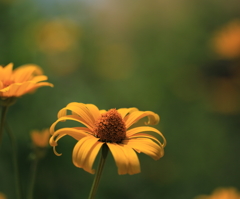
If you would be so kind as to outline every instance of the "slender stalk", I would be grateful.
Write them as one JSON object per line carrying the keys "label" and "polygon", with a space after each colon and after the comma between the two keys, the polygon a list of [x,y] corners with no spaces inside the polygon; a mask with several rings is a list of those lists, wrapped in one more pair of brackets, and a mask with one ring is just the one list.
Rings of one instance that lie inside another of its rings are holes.
{"label": "slender stalk", "polygon": [[39,158],[35,156],[34,158],[31,166],[30,181],[28,192],[28,199],[33,199],[33,193],[36,176],[36,173],[39,160]]}
{"label": "slender stalk", "polygon": [[6,121],[6,113],[7,115],[8,106],[2,106],[1,118],[0,125],[0,145],[1,143],[3,134],[5,119]]}
{"label": "slender stalk", "polygon": [[17,145],[16,140],[11,131],[9,126],[8,126],[6,122],[5,124],[6,124],[5,128],[6,126],[7,133],[9,137],[12,147],[12,155],[14,168],[15,178],[15,183],[17,199],[21,199],[22,198],[21,195],[20,181],[18,165],[17,154]]}
{"label": "slender stalk", "polygon": [[107,157],[108,151],[109,150],[107,145],[105,144],[103,144],[102,148],[102,152],[99,165],[97,171],[97,172],[94,179],[91,189],[88,199],[94,199],[96,193],[100,180],[101,176],[104,166],[105,162]]}

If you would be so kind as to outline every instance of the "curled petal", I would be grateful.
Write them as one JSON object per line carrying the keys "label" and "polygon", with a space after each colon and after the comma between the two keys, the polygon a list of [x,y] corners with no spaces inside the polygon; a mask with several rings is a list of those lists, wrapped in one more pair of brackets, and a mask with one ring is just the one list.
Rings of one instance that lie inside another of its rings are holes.
{"label": "curled petal", "polygon": [[[149,131],[151,132],[154,132],[161,136],[162,140],[163,138],[163,142],[162,146],[165,147],[166,145],[166,140],[162,133],[155,128],[147,126],[142,126],[140,127],[136,127],[127,131],[127,133],[126,133],[128,138],[134,137],[138,137],[139,134],[137,133]],[[136,136],[133,136],[134,135]]]}
{"label": "curled petal", "polygon": [[86,128],[82,127],[79,127],[75,128],[63,128],[56,131],[52,134],[52,136],[49,141],[49,144],[54,147],[54,153],[59,156],[62,154],[57,153],[55,148],[58,144],[57,145],[58,140],[65,136],[66,135],[68,135],[76,139],[77,140],[79,140],[83,138],[84,137],[88,136],[88,134],[86,132],[89,130]]}
{"label": "curled petal", "polygon": [[54,141],[54,137],[51,137],[49,141],[49,143],[52,147],[53,145],[53,150],[55,154],[55,155],[59,156],[63,155],[61,154],[56,151],[56,147],[58,144],[57,145],[58,140],[65,136],[67,134],[61,134],[63,135],[59,135]]}
{"label": "curled petal", "polygon": [[151,140],[153,140],[157,143],[163,147],[165,146],[155,137],[151,135],[143,133],[139,133],[135,134],[128,138],[130,139],[143,138],[147,138]]}
{"label": "curled petal", "polygon": [[137,111],[133,112],[129,114],[127,119],[126,120],[126,128],[128,128],[132,125],[137,122],[141,119],[145,117],[148,117],[148,122],[145,124],[150,125],[154,125],[158,123],[160,119],[158,115],[151,111]]}
{"label": "curled petal", "polygon": [[55,130],[54,131],[56,124],[57,126],[57,123],[68,120],[71,120],[79,122],[83,124],[88,127],[88,132],[91,133],[92,131],[91,127],[86,124],[82,121],[80,120],[82,119],[75,115],[67,115],[69,116],[62,117],[60,118],[51,125],[50,129],[50,133],[53,134]]}
{"label": "curled petal", "polygon": [[140,152],[144,153],[149,156],[153,158],[154,160],[158,160],[160,158],[164,155],[164,150],[162,146],[149,139],[143,138],[137,138],[135,139],[125,140],[124,139],[123,144],[127,144],[128,146],[133,148],[134,149],[138,152]]}
{"label": "curled petal", "polygon": [[[72,113],[81,117],[81,121],[86,124],[92,128],[93,128],[95,121],[95,116],[94,118],[93,114],[98,111],[97,106],[96,108],[90,105],[88,105],[89,109],[85,105],[81,103],[73,102],[74,103],[69,103],[65,108],[61,109],[58,113],[58,118],[62,117],[67,115],[67,110],[73,111],[72,112]],[[94,113],[91,112],[94,111]]]}

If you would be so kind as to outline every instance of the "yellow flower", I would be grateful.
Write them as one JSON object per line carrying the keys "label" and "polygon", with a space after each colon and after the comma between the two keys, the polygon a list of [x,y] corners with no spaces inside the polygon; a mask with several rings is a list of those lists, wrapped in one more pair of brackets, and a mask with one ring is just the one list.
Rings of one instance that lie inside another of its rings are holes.
{"label": "yellow flower", "polygon": [[53,84],[46,82],[41,82],[47,80],[47,76],[43,75],[41,68],[36,65],[31,64],[27,65],[24,65],[14,70],[13,69],[13,64],[11,63],[4,67],[0,65],[0,97],[3,98],[19,97],[27,93],[30,93],[34,91],[38,88],[44,86],[49,86],[53,87]]}
{"label": "yellow flower", "polygon": [[7,197],[5,196],[6,195],[0,192],[0,199],[7,199]]}
{"label": "yellow flower", "polygon": [[213,38],[212,41],[213,48],[216,53],[225,58],[235,58],[240,56],[240,20],[233,20],[215,33]]}
{"label": "yellow flower", "polygon": [[[164,148],[167,142],[161,132],[154,128],[149,126],[142,126],[128,129],[134,124],[144,117],[148,117],[148,122],[145,124],[156,125],[159,121],[159,116],[153,112],[149,111],[140,111],[136,108],[130,108],[110,109],[109,111],[103,110],[99,110],[94,104],[86,104],[73,102],[68,104],[65,108],[61,109],[58,114],[58,120],[54,122],[50,128],[50,132],[52,136],[50,139],[50,144],[53,148],[56,155],[61,155],[56,152],[55,148],[59,139],[66,135],[68,135],[78,140],[73,150],[72,158],[73,160],[73,164],[77,167],[82,168],[86,171],[93,174],[95,172],[92,168],[93,163],[101,147],[105,144],[107,145],[111,152],[118,168],[118,174],[135,174],[140,172],[140,165],[138,157],[135,152],[144,153],[157,160],[164,155]],[[56,124],[64,121],[70,120],[76,121],[84,125],[86,127],[81,127],[63,128],[56,130],[55,129]],[[150,134],[144,133],[142,132],[153,132],[160,136],[163,142],[162,144],[157,138]],[[70,116],[67,111],[71,111]]]}
{"label": "yellow flower", "polygon": [[31,138],[34,145],[38,147],[43,147],[41,148],[47,147],[49,143],[49,139],[50,135],[49,129],[44,129],[41,131],[37,130],[33,130],[31,133]]}
{"label": "yellow flower", "polygon": [[194,198],[195,199],[240,199],[240,193],[234,188],[220,188],[216,189],[211,195],[201,195]]}

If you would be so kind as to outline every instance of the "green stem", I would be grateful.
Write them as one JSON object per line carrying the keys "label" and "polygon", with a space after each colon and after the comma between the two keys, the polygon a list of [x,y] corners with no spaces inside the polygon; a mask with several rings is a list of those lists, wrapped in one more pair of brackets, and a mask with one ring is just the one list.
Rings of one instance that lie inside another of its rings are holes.
{"label": "green stem", "polygon": [[14,168],[15,178],[15,183],[16,189],[17,199],[21,199],[21,193],[19,171],[18,167],[17,154],[17,145],[16,140],[11,131],[9,126],[5,123],[6,125],[7,134],[8,134],[12,147],[12,155]]}
{"label": "green stem", "polygon": [[29,186],[28,195],[28,199],[33,199],[33,193],[36,176],[36,173],[39,160],[37,156],[36,158],[36,154],[35,156],[31,166],[30,182]]}
{"label": "green stem", "polygon": [[97,172],[94,179],[91,189],[88,199],[94,199],[99,183],[101,176],[104,166],[105,162],[107,157],[108,151],[109,150],[107,145],[105,144],[103,144],[102,148],[102,152],[100,162],[98,167]]}
{"label": "green stem", "polygon": [[2,106],[1,120],[0,125],[0,143],[1,145],[3,133],[5,120],[6,120],[6,113],[7,115],[8,106]]}

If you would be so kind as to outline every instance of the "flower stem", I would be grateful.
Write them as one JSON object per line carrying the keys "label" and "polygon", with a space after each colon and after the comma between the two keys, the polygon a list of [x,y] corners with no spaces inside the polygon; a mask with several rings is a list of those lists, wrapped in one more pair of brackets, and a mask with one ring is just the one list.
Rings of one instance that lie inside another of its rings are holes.
{"label": "flower stem", "polygon": [[36,176],[37,167],[39,160],[39,158],[34,155],[35,156],[32,163],[31,168],[30,178],[30,182],[28,192],[28,199],[33,199],[33,193],[34,187]]}
{"label": "flower stem", "polygon": [[102,152],[100,162],[98,167],[97,172],[94,179],[91,189],[88,199],[94,199],[99,183],[103,169],[105,162],[107,157],[108,151],[109,150],[107,145],[105,144],[103,144],[102,148]]}
{"label": "flower stem", "polygon": [[9,126],[5,122],[6,126],[5,125],[6,129],[6,130],[10,140],[12,147],[12,155],[14,168],[15,178],[15,183],[16,189],[17,199],[21,199],[22,198],[21,195],[20,181],[18,165],[17,154],[17,146],[15,138],[12,133]]}
{"label": "flower stem", "polygon": [[6,115],[8,108],[8,106],[2,106],[1,118],[0,127],[0,145],[1,143],[3,134],[5,119],[6,119]]}

